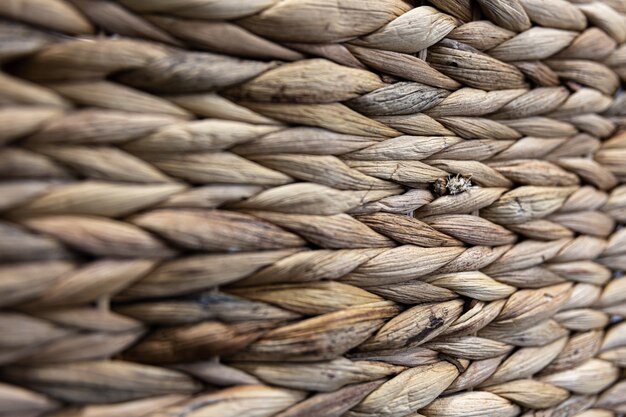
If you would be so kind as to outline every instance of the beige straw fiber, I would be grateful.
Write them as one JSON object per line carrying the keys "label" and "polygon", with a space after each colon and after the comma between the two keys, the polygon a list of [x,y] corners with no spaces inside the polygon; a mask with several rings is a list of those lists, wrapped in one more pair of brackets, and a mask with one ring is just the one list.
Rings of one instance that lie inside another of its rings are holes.
{"label": "beige straw fiber", "polygon": [[0,0],[0,417],[617,417],[626,412],[626,116],[626,0]]}

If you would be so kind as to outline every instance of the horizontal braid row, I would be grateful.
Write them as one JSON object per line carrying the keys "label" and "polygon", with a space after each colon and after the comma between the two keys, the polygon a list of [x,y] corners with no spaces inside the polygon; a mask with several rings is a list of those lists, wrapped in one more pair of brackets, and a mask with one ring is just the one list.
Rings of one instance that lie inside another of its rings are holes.
{"label": "horizontal braid row", "polygon": [[[625,97],[620,88],[626,77],[626,3],[620,0],[433,0],[429,2],[330,0],[175,0],[16,0],[0,4],[0,154],[0,417],[200,417],[548,416],[613,417],[626,411],[626,279],[619,278],[626,267],[626,135]],[[467,181],[468,187],[451,192],[454,178]]]}
{"label": "horizontal braid row", "polygon": [[[10,261],[71,258],[61,243],[65,243],[83,252],[98,256],[169,258],[176,253],[176,248],[208,251],[282,249],[302,247],[307,241],[323,248],[333,249],[380,248],[409,244],[426,248],[461,247],[464,243],[495,246],[515,243],[517,236],[511,230],[531,238],[554,240],[573,237],[574,233],[584,233],[601,247],[600,238],[609,236],[614,226],[613,213],[620,215],[624,209],[623,193],[604,194],[589,187],[519,187],[509,192],[496,188],[480,188],[455,196],[445,196],[432,200],[430,192],[412,192],[413,201],[407,202],[404,194],[350,207],[350,201],[340,201],[332,212],[321,212],[309,206],[310,210],[297,210],[297,201],[289,206],[281,205],[280,194],[285,188],[274,189],[274,199],[265,192],[234,205],[247,211],[239,213],[223,210],[204,211],[197,206],[184,204],[188,194],[182,185],[135,186],[101,182],[83,182],[59,186],[34,181],[29,183],[31,189],[44,192],[19,209],[7,212],[14,222],[5,221],[3,226],[13,237],[3,243],[3,260]],[[308,190],[312,194],[329,191],[327,198],[350,194],[308,183],[297,183],[303,194]],[[365,199],[377,193],[352,191],[353,200]],[[132,253],[119,246],[126,239],[133,239],[135,248]],[[147,211],[124,221],[107,218],[124,216],[138,210]],[[202,228],[197,221],[212,221],[210,229]],[[44,236],[35,235],[17,224],[42,232]],[[476,219],[470,213],[478,209],[484,218]],[[342,213],[342,208],[358,213],[353,217]],[[394,215],[413,211],[416,217]],[[160,240],[147,232],[153,232],[165,240]],[[551,198],[544,197],[542,193],[551,193]]]}

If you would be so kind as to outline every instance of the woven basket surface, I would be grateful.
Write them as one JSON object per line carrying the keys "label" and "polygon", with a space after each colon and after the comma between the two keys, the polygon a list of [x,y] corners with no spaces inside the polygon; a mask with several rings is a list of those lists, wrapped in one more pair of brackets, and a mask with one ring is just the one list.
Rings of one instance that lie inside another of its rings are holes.
{"label": "woven basket surface", "polygon": [[626,0],[1,0],[0,5],[0,417],[616,417],[626,412],[626,241],[626,75]]}

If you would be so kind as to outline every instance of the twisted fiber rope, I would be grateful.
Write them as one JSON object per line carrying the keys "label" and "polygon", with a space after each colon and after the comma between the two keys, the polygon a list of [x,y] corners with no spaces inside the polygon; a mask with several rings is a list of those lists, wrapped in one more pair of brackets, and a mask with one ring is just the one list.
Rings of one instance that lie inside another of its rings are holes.
{"label": "twisted fiber rope", "polygon": [[[615,416],[626,411],[626,325],[626,279],[620,278],[626,266],[626,149],[624,97],[620,84],[625,79],[626,3],[622,1],[502,0],[363,1],[251,0],[104,1],[100,0],[23,0],[0,3],[0,126],[0,335],[0,417],[375,416]],[[458,174],[471,178],[473,186],[456,194],[437,195],[432,184]]]}

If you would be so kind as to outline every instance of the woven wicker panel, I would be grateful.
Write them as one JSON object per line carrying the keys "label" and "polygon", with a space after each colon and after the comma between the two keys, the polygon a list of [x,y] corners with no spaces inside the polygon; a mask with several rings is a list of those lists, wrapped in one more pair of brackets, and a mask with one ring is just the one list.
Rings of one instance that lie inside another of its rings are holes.
{"label": "woven wicker panel", "polygon": [[626,277],[626,159],[626,97],[620,89],[626,79],[626,0],[611,0],[119,0],[1,0],[0,11],[0,417],[515,417],[615,417],[626,411]]}

